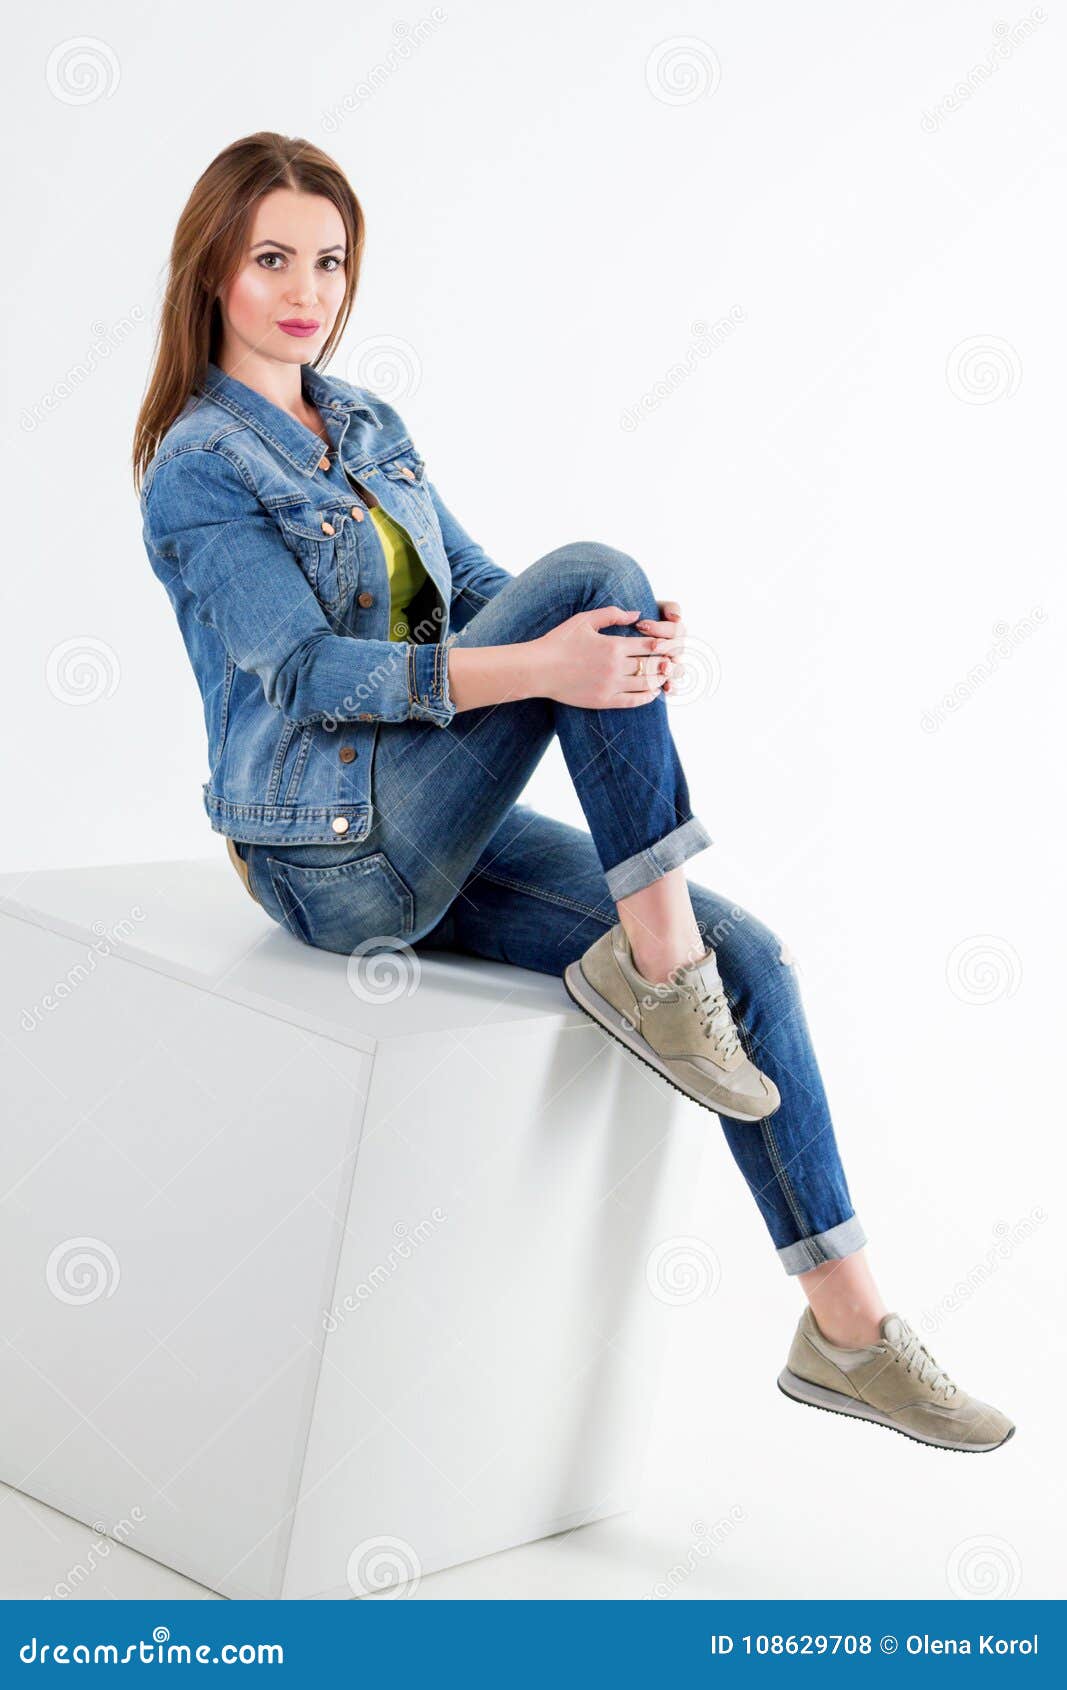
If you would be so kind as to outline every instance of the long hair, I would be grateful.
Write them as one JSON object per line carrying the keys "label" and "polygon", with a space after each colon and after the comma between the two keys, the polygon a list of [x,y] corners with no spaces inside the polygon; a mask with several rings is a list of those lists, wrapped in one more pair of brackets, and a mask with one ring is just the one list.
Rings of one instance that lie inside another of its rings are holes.
{"label": "long hair", "polygon": [[359,202],[340,167],[325,153],[307,141],[264,130],[236,141],[217,155],[199,177],[180,216],[174,236],[151,373],[137,419],[132,454],[135,487],[139,489],[145,472],[164,434],[199,385],[220,347],[222,326],[218,297],[240,267],[256,202],[276,188],[286,188],[321,195],[336,207],[344,224],[347,244],[346,291],[332,331],[313,365],[326,364],[343,332],[355,298],[364,241],[364,218]]}

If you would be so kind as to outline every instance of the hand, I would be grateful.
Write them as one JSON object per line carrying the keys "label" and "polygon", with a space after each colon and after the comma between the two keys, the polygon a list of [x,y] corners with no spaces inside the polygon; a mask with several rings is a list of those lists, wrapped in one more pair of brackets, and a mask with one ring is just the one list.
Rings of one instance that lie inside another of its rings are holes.
{"label": "hand", "polygon": [[[653,701],[664,686],[671,659],[661,654],[663,640],[635,635],[626,638],[605,636],[600,629],[633,622],[639,612],[609,605],[573,615],[527,645],[534,647],[538,695],[560,702],[590,708],[633,708]],[[635,658],[645,658],[645,674],[635,674]]]}
{"label": "hand", "polygon": [[[675,664],[681,665],[686,635],[686,625],[682,622],[679,604],[675,601],[657,599],[657,605],[664,620],[642,619],[633,625],[639,632],[656,638],[656,650],[669,655]],[[666,693],[671,691],[671,680],[667,678],[662,689]]]}

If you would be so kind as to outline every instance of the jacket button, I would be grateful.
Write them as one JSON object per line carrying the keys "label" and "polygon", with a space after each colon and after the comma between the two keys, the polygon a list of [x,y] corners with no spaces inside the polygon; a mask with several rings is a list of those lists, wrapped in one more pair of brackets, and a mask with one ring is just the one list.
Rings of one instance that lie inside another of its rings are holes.
{"label": "jacket button", "polygon": [[325,520],[321,523],[322,532],[329,536],[333,536],[336,532],[334,527],[329,521]]}
{"label": "jacket button", "polygon": [[320,460],[317,466],[317,468],[324,471],[329,469],[329,458],[325,454]]}
{"label": "jacket button", "polygon": [[340,748],[339,753],[339,757],[341,762],[346,764],[350,763],[356,758],[357,754],[356,750],[351,746],[345,745]]}
{"label": "jacket button", "polygon": [[333,831],[338,834],[343,834],[347,832],[349,827],[349,823],[347,818],[343,816],[339,816],[334,818],[331,824]]}
{"label": "jacket button", "polygon": [[364,721],[369,721],[373,719],[371,713],[360,713],[357,720]]}
{"label": "jacket button", "polygon": [[358,506],[353,506],[350,513],[357,522],[362,522],[364,519],[364,511]]}
{"label": "jacket button", "polygon": [[400,472],[404,477],[410,481],[414,481],[416,478],[413,472],[408,466],[402,465],[400,467]]}
{"label": "jacket button", "polygon": [[363,591],[358,596],[358,602],[361,607],[366,608],[372,605],[374,601],[374,597],[372,593],[368,591]]}

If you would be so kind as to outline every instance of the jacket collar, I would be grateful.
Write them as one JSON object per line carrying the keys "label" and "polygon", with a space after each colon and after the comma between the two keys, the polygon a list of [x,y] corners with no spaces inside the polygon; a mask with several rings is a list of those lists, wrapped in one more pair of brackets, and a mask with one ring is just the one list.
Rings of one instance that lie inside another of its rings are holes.
{"label": "jacket collar", "polygon": [[[209,360],[198,390],[235,415],[281,452],[294,467],[308,475],[315,473],[323,453],[322,439],[264,396],[228,374]],[[335,383],[308,364],[300,367],[303,392],[321,411],[334,451],[345,431],[351,414],[362,413],[378,428],[384,426],[374,409],[357,397],[349,397],[340,383]]]}

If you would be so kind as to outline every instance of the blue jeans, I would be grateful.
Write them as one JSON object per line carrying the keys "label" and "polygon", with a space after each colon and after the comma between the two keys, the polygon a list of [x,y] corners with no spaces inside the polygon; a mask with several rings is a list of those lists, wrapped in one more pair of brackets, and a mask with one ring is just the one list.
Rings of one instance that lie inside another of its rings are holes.
{"label": "blue jeans", "polygon": [[[558,976],[618,919],[613,901],[642,888],[712,843],[701,822],[693,815],[663,696],[636,708],[596,711],[536,697],[459,712],[446,729],[429,722],[380,723],[374,755],[372,830],[358,845],[239,846],[254,892],[270,915],[306,944],[347,954],[371,940],[477,955]],[[852,1204],[795,976],[778,937],[747,911],[698,883],[687,883],[705,945],[713,947],[744,1050],[778,1087],[782,1103],[773,1116],[755,1124],[719,1118],[730,1150],[760,1211],[785,1271],[792,1275],[859,1250],[867,1239]],[[464,646],[512,644],[536,638],[577,611],[611,603],[659,619],[654,593],[642,568],[625,553],[591,542],[563,546],[536,561],[482,607],[450,639]],[[590,831],[541,815],[517,800],[555,734],[558,738]],[[603,637],[633,637],[629,625],[605,629]]]}

